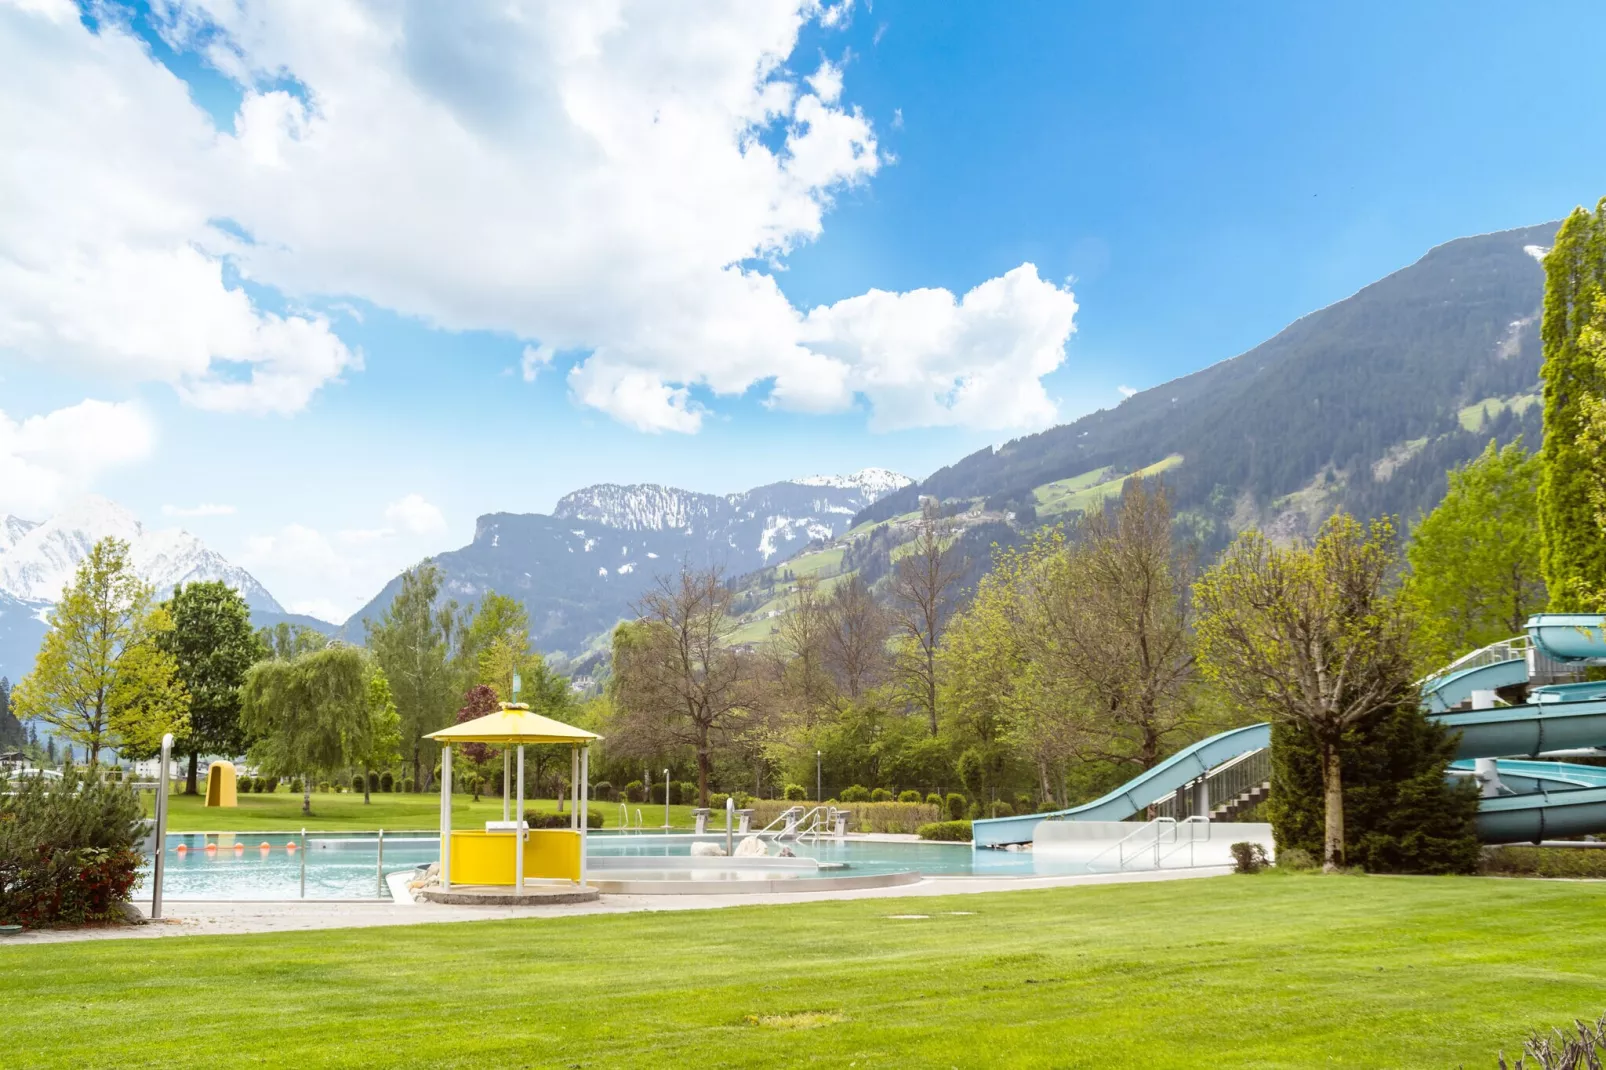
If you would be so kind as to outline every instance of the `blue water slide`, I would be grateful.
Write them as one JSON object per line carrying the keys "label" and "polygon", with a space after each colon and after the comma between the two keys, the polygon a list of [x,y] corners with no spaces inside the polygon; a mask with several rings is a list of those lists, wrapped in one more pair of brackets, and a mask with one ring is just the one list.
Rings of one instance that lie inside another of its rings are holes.
{"label": "blue water slide", "polygon": [[1119,821],[1174,793],[1178,789],[1232,758],[1270,746],[1269,725],[1262,723],[1224,732],[1193,744],[1102,797],[1086,804],[1057,812],[978,820],[973,823],[973,843],[979,847],[1026,843],[1032,840],[1037,824],[1046,819]]}
{"label": "blue water slide", "polygon": [[1477,666],[1452,672],[1426,682],[1423,687],[1423,705],[1431,713],[1449,712],[1472,698],[1472,692],[1476,690],[1494,690],[1512,685],[1525,683],[1528,678],[1527,660],[1520,658]]}
{"label": "blue water slide", "polygon": [[1539,614],[1529,618],[1525,625],[1525,631],[1542,652],[1559,661],[1576,661],[1606,659],[1606,627],[1601,614]]}
{"label": "blue water slide", "polygon": [[1461,734],[1456,757],[1469,758],[1526,755],[1536,756],[1548,751],[1593,747],[1606,742],[1606,698],[1589,701],[1529,704],[1439,715],[1436,720]]}
{"label": "blue water slide", "polygon": [[[1503,759],[1496,762],[1498,778],[1503,787],[1516,794],[1546,791],[1566,791],[1584,787],[1606,787],[1606,767],[1581,765],[1574,763]],[[1475,761],[1455,761],[1450,767],[1452,774],[1469,775],[1475,771]]]}

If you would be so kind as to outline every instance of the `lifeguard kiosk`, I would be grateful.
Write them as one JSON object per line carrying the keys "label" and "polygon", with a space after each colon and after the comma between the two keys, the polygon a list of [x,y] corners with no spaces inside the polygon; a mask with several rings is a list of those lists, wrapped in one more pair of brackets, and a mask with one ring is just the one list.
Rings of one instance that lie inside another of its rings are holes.
{"label": "lifeguard kiosk", "polygon": [[[586,877],[586,827],[583,815],[587,800],[589,745],[601,736],[531,712],[527,705],[503,703],[498,711],[428,735],[442,745],[440,823],[441,852],[440,875],[442,888],[449,891],[454,884],[509,887],[522,894],[526,880],[569,880],[583,887]],[[497,744],[504,748],[503,821],[489,822],[483,830],[452,830],[452,745],[467,743]],[[568,744],[571,749],[571,828],[529,830],[524,821],[524,747],[529,744]],[[516,797],[510,799],[509,780],[517,785]],[[508,767],[516,753],[516,772]],[[516,803],[512,817],[509,813],[510,801]]]}

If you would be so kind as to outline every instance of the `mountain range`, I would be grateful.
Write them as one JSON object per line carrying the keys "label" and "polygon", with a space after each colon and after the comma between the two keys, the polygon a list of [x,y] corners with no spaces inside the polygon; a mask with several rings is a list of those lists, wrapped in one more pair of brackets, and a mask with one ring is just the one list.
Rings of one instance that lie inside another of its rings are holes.
{"label": "mountain range", "polygon": [[1453,240],[1344,300],[1307,315],[1249,352],[1130,397],[1117,406],[995,448],[981,450],[875,502],[855,518],[856,525],[880,522],[916,509],[924,497],[951,503],[977,502],[1039,520],[1066,515],[1116,492],[1132,472],[1163,472],[1181,519],[1209,550],[1251,524],[1283,537],[1308,534],[1337,507],[1365,517],[1391,514],[1409,521],[1443,497],[1446,470],[1475,456],[1492,436],[1506,442],[1520,433],[1531,450],[1540,444],[1539,321],[1544,279],[1541,261],[1559,224],[1547,224]]}
{"label": "mountain range", "polygon": [[[846,476],[810,476],[727,495],[704,494],[653,484],[591,486],[564,496],[550,515],[494,513],[479,517],[471,544],[432,557],[444,576],[444,596],[470,605],[490,590],[521,599],[530,613],[532,638],[539,649],[574,655],[609,630],[660,576],[687,561],[699,567],[715,565],[734,578],[846,533],[853,516],[885,495],[912,483],[909,478],[881,468],[868,468]],[[360,638],[365,620],[377,620],[401,586],[398,576],[343,625],[345,634]]]}

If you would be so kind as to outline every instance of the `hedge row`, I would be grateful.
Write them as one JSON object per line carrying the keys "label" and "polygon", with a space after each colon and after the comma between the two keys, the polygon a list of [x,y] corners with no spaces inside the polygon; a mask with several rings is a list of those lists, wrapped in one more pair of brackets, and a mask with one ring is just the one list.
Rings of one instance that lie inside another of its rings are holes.
{"label": "hedge row", "polygon": [[141,857],[137,849],[145,834],[139,800],[126,785],[89,777],[69,766],[59,781],[33,776],[16,781],[14,793],[0,796],[0,923],[30,926],[75,924],[116,918],[136,887]]}
{"label": "hedge row", "polygon": [[923,825],[918,830],[919,837],[923,840],[947,842],[969,842],[973,839],[972,824],[969,820],[950,820]]}

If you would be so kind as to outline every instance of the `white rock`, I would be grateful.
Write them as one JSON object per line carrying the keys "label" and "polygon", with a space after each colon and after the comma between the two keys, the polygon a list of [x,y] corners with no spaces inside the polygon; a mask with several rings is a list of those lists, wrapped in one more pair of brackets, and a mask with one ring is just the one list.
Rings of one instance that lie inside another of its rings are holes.
{"label": "white rock", "polygon": [[756,836],[749,836],[737,845],[734,851],[734,857],[762,857],[768,854],[765,844]]}
{"label": "white rock", "polygon": [[716,843],[698,842],[691,845],[691,857],[723,857],[725,853]]}

